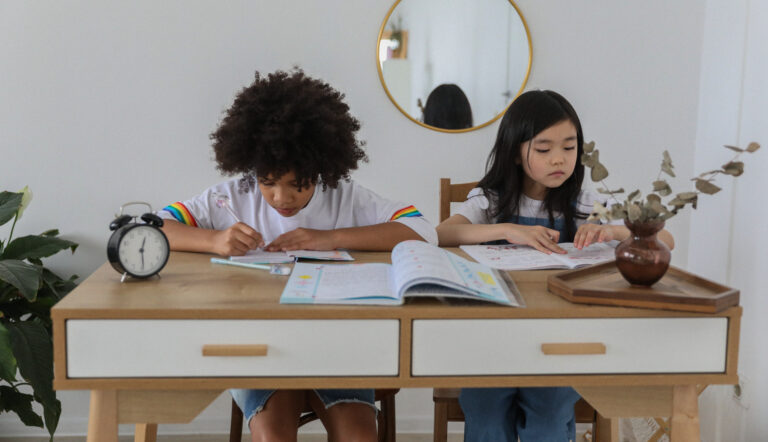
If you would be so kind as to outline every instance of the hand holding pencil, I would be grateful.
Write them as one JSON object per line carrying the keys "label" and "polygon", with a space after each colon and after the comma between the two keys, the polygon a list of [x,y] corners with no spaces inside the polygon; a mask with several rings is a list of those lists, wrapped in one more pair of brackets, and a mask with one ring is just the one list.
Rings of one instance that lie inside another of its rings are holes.
{"label": "hand holding pencil", "polygon": [[250,250],[264,247],[265,243],[261,234],[250,226],[242,222],[232,208],[230,198],[226,195],[214,192],[211,196],[217,207],[224,209],[232,216],[236,223],[228,228],[217,232],[213,237],[213,248],[215,253],[226,256],[236,256],[243,255]]}

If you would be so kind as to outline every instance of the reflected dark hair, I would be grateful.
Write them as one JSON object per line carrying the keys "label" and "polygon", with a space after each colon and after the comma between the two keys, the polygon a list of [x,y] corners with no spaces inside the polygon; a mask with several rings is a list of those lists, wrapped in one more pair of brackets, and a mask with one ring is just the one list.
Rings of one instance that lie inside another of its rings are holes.
{"label": "reflected dark hair", "polygon": [[430,93],[427,99],[423,112],[423,122],[428,125],[444,129],[464,129],[473,127],[473,121],[471,107],[469,101],[463,91],[456,84],[441,84]]}
{"label": "reflected dark hair", "polygon": [[572,241],[576,232],[575,219],[584,219],[588,215],[577,211],[577,204],[584,176],[584,167],[580,161],[583,151],[584,138],[579,118],[571,104],[563,96],[553,91],[528,91],[516,98],[505,113],[498,130],[497,137],[486,166],[487,172],[478,185],[490,199],[496,196],[497,206],[489,208],[491,217],[504,221],[513,220],[519,215],[520,201],[523,194],[523,186],[525,173],[521,161],[521,148],[531,149],[531,143],[524,144],[549,127],[564,121],[570,121],[577,130],[577,159],[573,174],[559,187],[548,189],[543,204],[548,214],[550,227],[555,228],[553,212],[560,212],[564,217],[566,238],[560,238],[560,242]]}
{"label": "reflected dark hair", "polygon": [[336,188],[340,179],[349,179],[349,172],[357,168],[359,161],[368,161],[363,149],[364,143],[355,138],[361,124],[351,114],[342,94],[323,81],[306,76],[300,69],[296,68],[291,72],[277,71],[264,76],[256,72],[254,82],[240,91],[218,127],[211,135],[216,162],[220,171],[230,175],[243,172],[240,189],[253,189],[256,180],[252,176],[279,178],[288,172],[294,172],[297,184],[303,188],[321,181],[324,187]]}

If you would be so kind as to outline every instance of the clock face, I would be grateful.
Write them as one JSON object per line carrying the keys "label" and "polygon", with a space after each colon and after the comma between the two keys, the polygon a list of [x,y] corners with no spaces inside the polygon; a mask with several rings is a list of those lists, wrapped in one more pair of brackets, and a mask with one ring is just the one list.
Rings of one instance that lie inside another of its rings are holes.
{"label": "clock face", "polygon": [[118,245],[118,258],[125,271],[135,276],[141,277],[153,275],[163,268],[167,260],[169,253],[168,243],[165,237],[159,229],[148,225],[137,225],[126,232],[122,237]]}

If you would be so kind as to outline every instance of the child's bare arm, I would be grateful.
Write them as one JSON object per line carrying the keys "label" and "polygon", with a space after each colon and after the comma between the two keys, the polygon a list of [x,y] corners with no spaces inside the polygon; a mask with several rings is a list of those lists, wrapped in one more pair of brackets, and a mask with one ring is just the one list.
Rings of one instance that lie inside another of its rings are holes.
{"label": "child's bare arm", "polygon": [[168,239],[172,250],[183,251],[214,253],[224,256],[245,254],[249,250],[263,246],[263,240],[261,234],[246,224],[237,223],[224,230],[205,229],[186,225],[173,220],[165,219],[163,229]]}
{"label": "child's bare arm", "polygon": [[311,250],[332,250],[341,248],[364,251],[390,251],[398,243],[407,240],[425,240],[411,228],[399,222],[387,222],[379,224],[360,227],[344,228],[332,230],[321,230],[301,228],[286,233],[280,236],[265,248],[269,251],[284,251],[304,249]]}
{"label": "child's bare arm", "polygon": [[489,224],[472,224],[465,216],[456,214],[447,219],[436,227],[440,246],[456,246],[466,244],[477,244],[490,241],[501,240],[506,240],[511,243],[528,245],[548,254],[553,252],[560,253],[566,252],[557,245],[559,237],[559,231],[541,226],[526,226],[509,223]]}
{"label": "child's bare arm", "polygon": [[[617,240],[622,241],[630,236],[630,231],[626,226],[619,225],[582,224],[578,229],[574,239],[574,244],[576,248],[580,249],[596,242],[603,242],[613,240]],[[666,244],[672,250],[675,244],[673,236],[665,228],[657,234],[658,239]]]}

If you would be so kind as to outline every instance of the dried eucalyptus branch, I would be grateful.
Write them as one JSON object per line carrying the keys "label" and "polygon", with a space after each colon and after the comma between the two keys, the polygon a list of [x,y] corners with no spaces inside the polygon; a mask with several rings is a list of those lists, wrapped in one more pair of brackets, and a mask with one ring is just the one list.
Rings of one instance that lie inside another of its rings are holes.
{"label": "dried eucalyptus branch", "polygon": [[699,194],[705,194],[710,195],[718,192],[722,189],[713,183],[716,177],[721,174],[737,177],[744,173],[744,163],[738,159],[745,152],[752,154],[761,147],[758,143],[752,142],[744,149],[735,146],[725,145],[725,147],[736,152],[736,155],[719,169],[705,172],[692,179],[695,183],[695,191],[690,191],[678,193],[669,199],[666,203],[662,202],[662,197],[672,196],[672,189],[667,180],[662,178],[662,173],[675,178],[674,167],[669,151],[664,151],[658,175],[652,183],[652,190],[643,200],[641,190],[634,190],[622,201],[618,200],[617,195],[625,192],[623,187],[612,191],[604,180],[610,175],[607,169],[599,160],[599,152],[595,147],[594,141],[584,144],[584,153],[581,158],[581,163],[591,169],[590,176],[593,182],[600,182],[603,187],[596,190],[600,193],[609,195],[615,201],[609,208],[596,202],[589,220],[605,220],[624,219],[633,222],[641,222],[664,221],[675,215],[689,203],[696,210]]}

